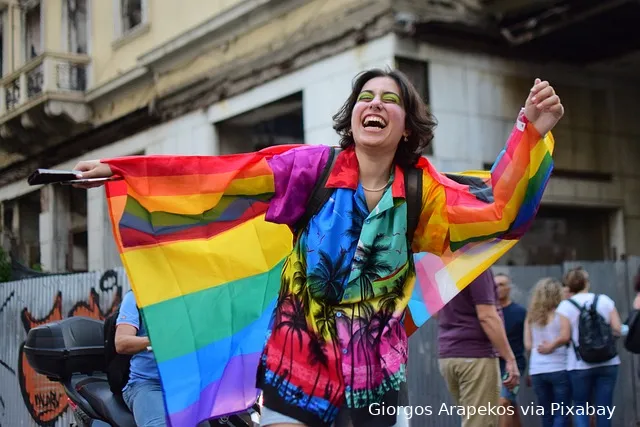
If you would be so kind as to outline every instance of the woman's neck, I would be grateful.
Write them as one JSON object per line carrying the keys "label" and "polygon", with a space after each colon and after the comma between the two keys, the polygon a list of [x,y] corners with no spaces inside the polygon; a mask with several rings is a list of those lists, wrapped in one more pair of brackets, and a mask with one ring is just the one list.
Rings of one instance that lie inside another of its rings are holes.
{"label": "woman's neck", "polygon": [[381,152],[377,150],[368,149],[356,146],[355,151],[358,160],[359,168],[359,178],[362,185],[369,189],[377,189],[385,186],[388,182],[391,173],[391,169],[395,154],[395,151],[387,152]]}

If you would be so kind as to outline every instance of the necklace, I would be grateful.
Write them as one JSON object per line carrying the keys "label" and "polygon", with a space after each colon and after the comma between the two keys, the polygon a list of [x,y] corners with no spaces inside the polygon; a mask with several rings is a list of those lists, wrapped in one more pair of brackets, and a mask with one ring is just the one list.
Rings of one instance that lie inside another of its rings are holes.
{"label": "necklace", "polygon": [[370,189],[366,187],[363,184],[362,187],[363,189],[370,192],[379,192],[387,188],[388,184],[388,183],[382,187],[378,189]]}

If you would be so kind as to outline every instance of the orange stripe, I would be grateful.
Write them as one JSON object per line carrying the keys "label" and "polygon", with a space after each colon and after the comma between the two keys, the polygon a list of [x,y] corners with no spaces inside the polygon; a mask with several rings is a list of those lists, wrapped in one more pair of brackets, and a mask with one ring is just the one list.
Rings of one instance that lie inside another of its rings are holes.
{"label": "orange stripe", "polygon": [[149,196],[177,196],[210,193],[223,193],[231,181],[240,179],[255,178],[262,176],[270,176],[272,173],[266,162],[261,162],[247,168],[246,170],[212,174],[187,175],[142,177],[130,176],[126,178],[128,184],[134,189],[136,193]]}

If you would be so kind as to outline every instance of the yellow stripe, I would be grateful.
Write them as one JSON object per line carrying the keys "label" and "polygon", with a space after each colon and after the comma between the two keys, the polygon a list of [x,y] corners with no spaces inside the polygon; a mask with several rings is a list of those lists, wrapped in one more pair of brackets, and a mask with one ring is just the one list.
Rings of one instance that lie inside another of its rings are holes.
{"label": "yellow stripe", "polygon": [[[513,240],[501,241],[495,244],[484,243],[470,253],[465,253],[459,256],[450,263],[446,268],[454,283],[456,283],[459,289],[462,289],[483,272],[490,268],[493,264],[513,247],[519,241]],[[473,265],[475,267],[470,269]]]}
{"label": "yellow stripe", "polygon": [[459,213],[465,207],[455,207],[456,217],[460,218],[466,216],[471,222],[461,224],[451,223],[450,227],[451,231],[451,236],[453,241],[462,241],[472,237],[490,235],[507,229],[516,216],[526,192],[529,178],[523,176],[520,180],[512,196],[502,210],[502,218],[495,221],[474,221],[473,211],[478,210],[493,209],[497,211],[495,204],[486,205],[486,208],[470,208],[466,213]]}
{"label": "yellow stripe", "polygon": [[273,179],[271,175],[233,180],[225,190],[224,193],[221,192],[202,194],[171,196],[142,196],[135,192],[134,188],[128,187],[129,195],[134,198],[146,209],[150,212],[154,212],[158,211],[184,215],[196,215],[213,208],[220,200],[223,195],[246,195],[248,196],[265,193],[274,193],[274,188]]}
{"label": "yellow stripe", "polygon": [[553,146],[553,139],[550,143],[546,137],[545,140],[539,140],[537,144],[532,148],[530,155],[531,160],[530,165],[531,169],[530,176],[531,177],[535,176],[538,172],[544,158],[547,153],[551,154],[553,150],[549,148]]}
{"label": "yellow stripe", "polygon": [[290,253],[292,236],[289,227],[266,222],[263,215],[209,240],[193,240],[172,243],[155,247],[127,251],[122,256],[139,304],[143,307],[268,271]]}

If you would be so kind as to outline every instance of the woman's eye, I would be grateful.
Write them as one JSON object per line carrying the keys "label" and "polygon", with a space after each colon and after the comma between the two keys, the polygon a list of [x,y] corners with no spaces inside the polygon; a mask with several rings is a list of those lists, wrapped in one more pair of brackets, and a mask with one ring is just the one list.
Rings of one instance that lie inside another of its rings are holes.
{"label": "woman's eye", "polygon": [[373,96],[371,94],[363,93],[364,94],[360,94],[359,98],[358,96],[358,101],[363,100],[369,100],[373,99]]}
{"label": "woman's eye", "polygon": [[400,98],[394,95],[386,95],[383,97],[383,101],[388,102],[390,102],[398,104],[400,103]]}

